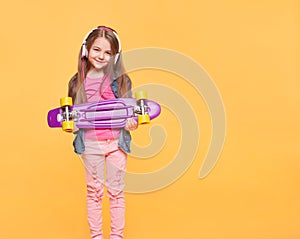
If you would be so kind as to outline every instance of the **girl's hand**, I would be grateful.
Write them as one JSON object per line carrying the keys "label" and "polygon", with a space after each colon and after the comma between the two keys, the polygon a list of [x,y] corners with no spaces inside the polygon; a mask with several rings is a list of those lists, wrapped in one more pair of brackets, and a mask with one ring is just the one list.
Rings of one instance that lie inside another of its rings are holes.
{"label": "girl's hand", "polygon": [[128,130],[130,131],[134,130],[138,128],[138,125],[136,121],[132,118],[128,118],[126,122],[126,124],[124,128],[126,129],[124,130]]}

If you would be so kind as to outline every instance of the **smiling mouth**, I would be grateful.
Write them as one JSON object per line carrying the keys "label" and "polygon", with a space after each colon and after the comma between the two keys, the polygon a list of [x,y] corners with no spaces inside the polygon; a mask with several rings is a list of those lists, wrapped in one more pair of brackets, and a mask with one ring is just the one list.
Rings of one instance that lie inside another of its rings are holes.
{"label": "smiling mouth", "polygon": [[106,61],[102,61],[96,60],[97,63],[103,63],[101,64],[106,63]]}

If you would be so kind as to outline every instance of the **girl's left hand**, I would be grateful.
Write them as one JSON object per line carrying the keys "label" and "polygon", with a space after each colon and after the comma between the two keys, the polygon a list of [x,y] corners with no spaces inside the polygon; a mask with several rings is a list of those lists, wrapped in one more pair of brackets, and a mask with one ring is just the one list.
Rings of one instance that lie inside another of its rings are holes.
{"label": "girl's left hand", "polygon": [[125,130],[129,130],[130,131],[134,130],[138,128],[138,125],[136,121],[132,118],[128,118],[126,122],[125,129]]}

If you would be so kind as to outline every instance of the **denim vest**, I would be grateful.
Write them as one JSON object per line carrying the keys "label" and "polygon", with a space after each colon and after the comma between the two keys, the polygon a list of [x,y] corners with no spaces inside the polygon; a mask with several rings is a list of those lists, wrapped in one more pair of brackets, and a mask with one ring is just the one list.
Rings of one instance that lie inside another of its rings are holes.
{"label": "denim vest", "polygon": [[[131,137],[130,132],[123,128],[121,129],[120,130],[120,137],[118,142],[118,146],[126,153],[130,153],[130,149]],[[85,151],[84,136],[84,129],[80,129],[74,133],[76,136],[73,142],[74,150],[75,153],[80,155]],[[120,97],[117,91],[118,87],[118,83],[117,80],[113,80],[111,84],[111,87],[114,94],[116,98],[120,98]],[[128,86],[128,89],[131,89],[131,83],[129,79],[127,78],[126,78]],[[132,97],[132,95],[131,90],[128,93],[128,97]]]}

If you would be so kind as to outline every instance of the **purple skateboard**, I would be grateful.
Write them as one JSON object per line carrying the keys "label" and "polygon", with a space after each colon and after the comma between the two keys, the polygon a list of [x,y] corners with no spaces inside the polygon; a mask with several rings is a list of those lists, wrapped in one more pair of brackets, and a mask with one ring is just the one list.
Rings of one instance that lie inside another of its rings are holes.
{"label": "purple skateboard", "polygon": [[[74,127],[79,128],[122,128],[125,126],[127,118],[133,118],[140,124],[148,123],[160,114],[161,109],[159,104],[151,100],[130,98],[117,98],[119,99],[105,100],[97,102],[72,105],[72,103],[61,103],[62,107],[53,109],[48,112],[48,124],[50,128],[62,127],[64,131],[71,132]],[[63,99],[71,100],[71,98],[65,98]]]}

